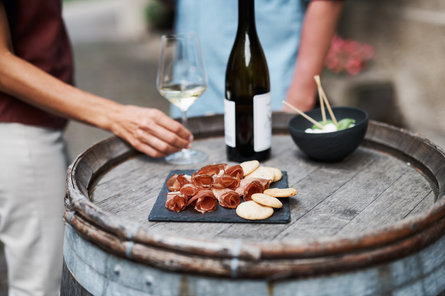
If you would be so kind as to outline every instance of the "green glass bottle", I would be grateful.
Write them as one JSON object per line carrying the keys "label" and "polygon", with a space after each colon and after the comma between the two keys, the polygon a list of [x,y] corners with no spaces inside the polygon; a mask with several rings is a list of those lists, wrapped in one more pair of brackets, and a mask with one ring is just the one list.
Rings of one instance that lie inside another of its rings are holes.
{"label": "green glass bottle", "polygon": [[238,162],[255,159],[262,161],[270,158],[271,148],[271,110],[270,83],[267,62],[256,31],[254,9],[254,0],[239,0],[238,28],[234,44],[231,51],[226,70],[225,101],[224,117],[226,150],[228,160]]}

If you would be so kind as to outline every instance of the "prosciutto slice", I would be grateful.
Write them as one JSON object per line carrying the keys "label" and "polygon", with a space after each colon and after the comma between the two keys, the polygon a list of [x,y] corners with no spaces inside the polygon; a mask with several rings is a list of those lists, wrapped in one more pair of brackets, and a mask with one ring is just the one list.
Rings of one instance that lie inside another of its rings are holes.
{"label": "prosciutto slice", "polygon": [[257,193],[263,193],[265,189],[268,189],[270,185],[270,180],[265,179],[261,178],[246,178],[241,180],[240,185],[236,190],[236,192],[243,196],[244,201],[248,201],[252,199],[251,198],[252,194]]}
{"label": "prosciutto slice", "polygon": [[246,179],[242,179],[241,182],[240,187],[253,181],[257,181],[258,182],[262,185],[263,189],[263,191],[269,188],[271,183],[272,182],[268,179],[260,178],[244,178]]}
{"label": "prosciutto slice", "polygon": [[229,167],[225,170],[225,174],[229,175],[238,179],[239,180],[241,180],[243,177],[244,172],[241,166],[239,165],[234,165]]}
{"label": "prosciutto slice", "polygon": [[192,174],[191,180],[192,184],[198,187],[205,188],[209,188],[211,187],[213,183],[213,179],[212,176],[206,175],[200,175],[194,174],[193,176]]}
{"label": "prosciutto slice", "polygon": [[179,191],[181,187],[185,185],[186,184],[190,183],[190,176],[181,174],[182,175],[174,174],[167,180],[166,184],[169,191]]}
{"label": "prosciutto slice", "polygon": [[240,194],[233,190],[228,188],[223,188],[225,189],[214,189],[212,190],[220,205],[221,206],[227,208],[236,208],[241,202],[241,198]]}
{"label": "prosciutto slice", "polygon": [[177,191],[173,192],[168,192],[167,197],[166,204],[165,205],[168,210],[176,212],[180,212],[186,209],[187,205],[187,198]]}
{"label": "prosciutto slice", "polygon": [[233,190],[240,186],[240,180],[237,178],[233,176],[226,174],[224,174],[220,176],[214,176],[213,179],[214,179],[213,184],[213,188],[218,189],[229,188]]}
{"label": "prosciutto slice", "polygon": [[180,184],[177,180],[178,175],[177,174],[173,174],[167,181],[166,184],[169,191],[178,191],[180,188]]}
{"label": "prosciutto slice", "polygon": [[200,189],[200,188],[192,184],[186,184],[180,188],[180,193],[188,199],[192,197],[198,193]]}
{"label": "prosciutto slice", "polygon": [[225,164],[211,164],[213,165],[208,165],[203,167],[195,173],[197,174],[195,175],[207,175],[212,176],[220,174],[221,171],[225,171],[224,170],[227,165]]}
{"label": "prosciutto slice", "polygon": [[218,202],[215,196],[212,191],[213,190],[201,189],[196,195],[189,199],[187,205],[194,205],[195,210],[202,213],[210,212],[215,211],[217,206]]}

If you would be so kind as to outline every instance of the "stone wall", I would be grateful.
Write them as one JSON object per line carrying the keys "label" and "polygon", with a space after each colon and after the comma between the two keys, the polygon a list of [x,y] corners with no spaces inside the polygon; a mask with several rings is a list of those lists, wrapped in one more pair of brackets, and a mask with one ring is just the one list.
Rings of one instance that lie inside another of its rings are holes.
{"label": "stone wall", "polygon": [[[345,2],[345,8],[338,29],[339,35],[343,37],[372,45],[376,50],[376,55],[368,69],[355,76],[345,76],[325,75],[324,80],[332,101],[338,104],[364,104],[379,109],[371,112],[385,113],[387,117],[392,117],[397,122],[409,129],[432,139],[445,147],[445,100],[443,96],[445,88],[445,1],[441,0],[350,0]],[[367,96],[371,101],[360,103],[360,95],[364,93],[356,90],[368,89]],[[403,119],[403,123],[397,118],[401,112]],[[371,90],[374,85],[377,89],[373,95]],[[387,91],[381,91],[383,86],[387,87]],[[390,101],[392,96],[396,102]]]}

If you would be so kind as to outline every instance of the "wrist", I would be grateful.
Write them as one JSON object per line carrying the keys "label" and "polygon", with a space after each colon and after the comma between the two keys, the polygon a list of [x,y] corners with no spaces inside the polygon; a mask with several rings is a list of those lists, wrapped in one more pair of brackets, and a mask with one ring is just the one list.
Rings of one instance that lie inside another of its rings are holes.
{"label": "wrist", "polygon": [[97,120],[96,126],[100,128],[116,134],[116,130],[118,123],[122,121],[124,117],[125,110],[127,106],[118,103],[110,100],[106,100],[106,108],[103,108],[101,112],[100,111],[100,116]]}
{"label": "wrist", "polygon": [[81,115],[82,116],[81,121],[82,121],[96,127],[107,131],[112,132],[115,121],[119,120],[119,116],[122,112],[122,105],[114,101],[97,96],[92,94],[86,93],[85,95],[87,99],[82,103],[88,105],[88,108],[81,108],[84,110]]}

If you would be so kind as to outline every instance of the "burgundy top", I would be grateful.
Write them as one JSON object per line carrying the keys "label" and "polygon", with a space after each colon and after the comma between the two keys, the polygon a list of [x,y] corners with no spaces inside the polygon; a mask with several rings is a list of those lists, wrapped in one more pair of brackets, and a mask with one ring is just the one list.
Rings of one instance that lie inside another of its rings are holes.
{"label": "burgundy top", "polygon": [[[10,28],[13,47],[15,55],[31,63],[41,69],[65,82],[73,84],[73,60],[70,42],[62,18],[62,8],[60,0],[3,0]],[[63,128],[66,124],[67,120],[58,116],[53,115],[6,94],[0,91],[0,122],[14,122],[31,125],[54,128]]]}

